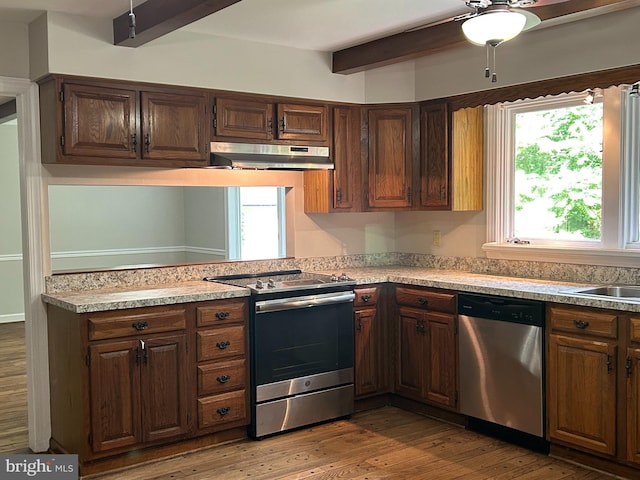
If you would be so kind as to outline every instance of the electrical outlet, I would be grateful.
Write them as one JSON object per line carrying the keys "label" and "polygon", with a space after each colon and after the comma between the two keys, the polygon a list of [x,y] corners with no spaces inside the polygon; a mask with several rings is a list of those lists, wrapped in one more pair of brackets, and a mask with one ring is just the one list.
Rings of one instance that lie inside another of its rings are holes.
{"label": "electrical outlet", "polygon": [[438,230],[434,230],[433,233],[433,246],[437,247],[441,246],[441,232]]}

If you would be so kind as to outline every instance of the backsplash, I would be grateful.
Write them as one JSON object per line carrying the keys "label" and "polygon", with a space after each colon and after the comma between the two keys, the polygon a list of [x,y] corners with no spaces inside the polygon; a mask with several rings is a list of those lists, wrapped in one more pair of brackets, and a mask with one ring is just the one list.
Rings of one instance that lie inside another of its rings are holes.
{"label": "backsplash", "polygon": [[640,284],[640,269],[633,268],[501,260],[473,257],[449,257],[420,254],[396,253],[381,253],[328,257],[292,258],[258,261],[228,262],[205,264],[196,264],[168,267],[159,267],[79,273],[57,274],[45,278],[46,293],[53,293],[123,287],[141,287],[154,285],[171,284],[201,279],[207,276],[264,272],[277,270],[298,269],[305,271],[333,271],[338,274],[343,269],[369,267],[396,266],[432,268],[443,270],[456,270],[477,273],[503,276],[601,284]]}

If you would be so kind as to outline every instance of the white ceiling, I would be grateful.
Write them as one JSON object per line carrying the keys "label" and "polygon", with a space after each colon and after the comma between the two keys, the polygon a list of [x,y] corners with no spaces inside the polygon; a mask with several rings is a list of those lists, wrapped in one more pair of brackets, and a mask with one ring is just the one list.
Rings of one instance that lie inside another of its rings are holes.
{"label": "white ceiling", "polygon": [[[469,11],[462,0],[243,0],[238,3],[185,27],[188,31],[250,40],[312,50],[332,51],[436,21]],[[113,19],[129,9],[129,0],[0,0],[0,21],[13,21],[28,23],[47,10]],[[134,7],[139,4],[145,0],[134,0]]]}

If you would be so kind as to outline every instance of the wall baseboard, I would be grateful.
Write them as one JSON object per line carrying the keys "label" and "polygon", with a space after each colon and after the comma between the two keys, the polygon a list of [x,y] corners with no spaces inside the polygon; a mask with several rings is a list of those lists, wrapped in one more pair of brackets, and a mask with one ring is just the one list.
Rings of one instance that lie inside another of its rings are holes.
{"label": "wall baseboard", "polygon": [[14,314],[0,314],[0,324],[3,323],[21,322],[25,321],[25,314],[23,313],[18,313]]}

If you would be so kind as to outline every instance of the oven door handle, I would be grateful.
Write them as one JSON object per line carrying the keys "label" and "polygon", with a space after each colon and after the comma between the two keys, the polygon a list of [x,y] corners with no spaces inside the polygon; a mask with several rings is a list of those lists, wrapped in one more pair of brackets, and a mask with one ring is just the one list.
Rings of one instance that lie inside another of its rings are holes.
{"label": "oven door handle", "polygon": [[352,303],[356,295],[351,291],[343,292],[324,294],[313,295],[298,297],[290,297],[282,299],[265,300],[256,302],[255,307],[256,314],[296,309],[300,309],[342,303]]}

